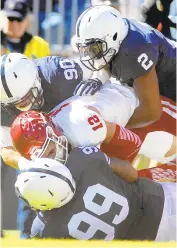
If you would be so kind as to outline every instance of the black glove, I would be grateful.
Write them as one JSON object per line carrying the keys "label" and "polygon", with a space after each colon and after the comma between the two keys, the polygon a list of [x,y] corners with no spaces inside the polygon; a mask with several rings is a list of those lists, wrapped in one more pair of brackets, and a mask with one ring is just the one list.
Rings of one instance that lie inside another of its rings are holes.
{"label": "black glove", "polygon": [[98,91],[99,91],[102,85],[102,83],[99,79],[95,78],[97,79],[90,79],[83,81],[80,82],[76,87],[74,91],[73,95],[83,96],[84,95],[93,95]]}

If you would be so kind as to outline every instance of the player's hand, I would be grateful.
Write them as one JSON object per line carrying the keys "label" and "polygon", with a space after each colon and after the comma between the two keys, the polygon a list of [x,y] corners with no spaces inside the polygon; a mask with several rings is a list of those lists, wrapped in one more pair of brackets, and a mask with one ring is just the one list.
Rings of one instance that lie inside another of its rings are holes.
{"label": "player's hand", "polygon": [[2,158],[2,159],[4,162],[6,164],[13,168],[18,169],[18,163],[21,157],[21,155],[16,151],[15,150],[12,146],[8,146],[6,147],[0,147],[0,155]]}
{"label": "player's hand", "polygon": [[102,85],[102,83],[99,79],[95,78],[97,79],[90,79],[83,81],[80,82],[75,89],[73,95],[83,96],[86,95],[93,95],[98,91],[99,91]]}

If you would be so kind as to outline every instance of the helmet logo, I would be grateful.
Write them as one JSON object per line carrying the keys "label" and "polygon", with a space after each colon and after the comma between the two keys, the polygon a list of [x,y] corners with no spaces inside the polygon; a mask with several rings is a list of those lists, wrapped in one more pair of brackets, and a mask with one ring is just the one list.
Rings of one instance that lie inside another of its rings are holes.
{"label": "helmet logo", "polygon": [[117,17],[114,13],[110,12],[110,13],[116,17],[117,19]]}
{"label": "helmet logo", "polygon": [[17,78],[17,76],[15,72],[13,72],[14,77]]}
{"label": "helmet logo", "polygon": [[114,42],[117,38],[117,32],[116,32],[113,37]]}

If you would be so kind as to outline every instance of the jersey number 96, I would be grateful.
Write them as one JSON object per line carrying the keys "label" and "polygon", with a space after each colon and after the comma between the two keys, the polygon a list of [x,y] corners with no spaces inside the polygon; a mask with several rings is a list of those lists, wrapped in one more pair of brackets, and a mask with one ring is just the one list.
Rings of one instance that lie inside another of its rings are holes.
{"label": "jersey number 96", "polygon": [[76,79],[78,78],[78,74],[76,69],[74,69],[75,67],[75,65],[73,61],[68,59],[63,59],[65,60],[60,60],[60,63],[59,61],[61,68],[65,69],[64,70],[64,74],[66,79],[69,80]]}

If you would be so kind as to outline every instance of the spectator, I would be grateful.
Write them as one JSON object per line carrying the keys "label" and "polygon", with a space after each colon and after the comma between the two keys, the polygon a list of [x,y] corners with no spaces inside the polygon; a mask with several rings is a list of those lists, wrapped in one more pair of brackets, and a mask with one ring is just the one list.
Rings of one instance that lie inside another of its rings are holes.
{"label": "spectator", "polygon": [[165,36],[171,39],[172,39],[171,33],[170,31],[170,27],[176,28],[176,24],[172,22],[169,18],[170,6],[173,1],[174,0],[145,0],[142,6],[142,14],[148,24],[162,32]]}
{"label": "spectator", "polygon": [[22,53],[28,57],[31,58],[35,57],[38,58],[49,55],[49,47],[48,43],[41,38],[37,36],[33,36],[26,31],[29,25],[29,16],[28,18],[29,11],[29,7],[27,1],[28,0],[6,0],[4,4],[4,10],[3,8],[4,15],[3,22],[1,30],[1,45],[0,49],[1,55],[11,52],[17,52]]}
{"label": "spectator", "polygon": [[[38,0],[40,1],[36,3],[39,4],[38,22],[39,34],[40,36],[44,38],[45,34],[44,30],[42,29],[41,25],[46,18],[47,14],[46,16],[46,0]],[[51,1],[52,13],[56,7],[54,6],[58,5],[58,0],[53,0]],[[34,11],[33,6],[34,8],[34,0],[28,0],[28,3],[31,11]]]}
{"label": "spectator", "polygon": [[[74,3],[74,1],[70,0],[65,1],[51,0],[39,0],[39,16],[38,14],[39,22],[39,34],[43,37],[44,37],[47,30],[51,28],[51,41],[52,45],[57,43],[57,38],[56,31],[58,34],[60,25],[64,25],[64,30],[67,30],[67,32],[64,32],[64,36],[63,41],[65,45],[71,44],[70,43],[72,32],[72,21],[73,23],[72,16],[72,10]],[[76,5],[77,17],[85,10],[86,4],[86,0],[76,0]],[[51,6],[51,11],[50,13],[46,13],[46,1],[48,1]],[[28,0],[31,9],[33,10],[34,0]],[[61,8],[60,10],[61,5],[63,5],[64,11],[63,13]]]}

